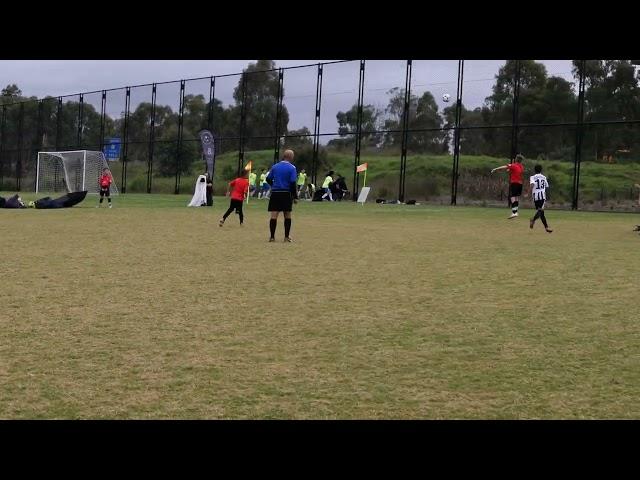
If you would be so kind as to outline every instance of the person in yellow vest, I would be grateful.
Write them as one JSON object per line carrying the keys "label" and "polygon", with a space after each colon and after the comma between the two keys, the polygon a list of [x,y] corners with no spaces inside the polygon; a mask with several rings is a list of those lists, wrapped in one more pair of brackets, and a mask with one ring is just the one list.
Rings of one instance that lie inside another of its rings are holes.
{"label": "person in yellow vest", "polygon": [[257,175],[256,173],[252,171],[249,175],[249,196],[255,196],[256,192],[256,185]]}
{"label": "person in yellow vest", "polygon": [[258,198],[268,198],[267,194],[268,194],[270,190],[270,186],[267,182],[266,180],[268,172],[263,168],[261,171],[259,183],[259,189]]}
{"label": "person in yellow vest", "polygon": [[322,185],[323,191],[324,189],[324,194],[322,195],[322,199],[328,197],[329,201],[333,201],[331,190],[330,188],[333,181],[332,177],[334,173],[333,171],[329,171],[326,176]]}
{"label": "person in yellow vest", "polygon": [[301,169],[298,175],[297,182],[298,198],[301,198],[301,194],[305,189],[306,180],[307,176],[305,169]]}

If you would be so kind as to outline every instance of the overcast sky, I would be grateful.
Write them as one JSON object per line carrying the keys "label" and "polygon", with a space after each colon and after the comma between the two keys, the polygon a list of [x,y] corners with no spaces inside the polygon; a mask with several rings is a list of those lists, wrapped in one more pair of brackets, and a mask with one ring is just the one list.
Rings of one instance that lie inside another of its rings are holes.
{"label": "overcast sky", "polygon": [[[0,86],[16,83],[25,96],[57,96],[157,82],[161,82],[241,72],[251,60],[75,60],[9,61],[0,61]],[[321,133],[335,132],[337,128],[336,113],[349,109],[358,100],[359,61],[345,63],[325,66],[323,77],[323,91],[321,117]],[[289,129],[296,129],[306,126],[313,131],[317,67],[288,70],[284,75],[285,104],[290,114]],[[412,91],[419,95],[427,89],[433,93],[441,108],[445,106],[441,96],[447,92],[455,100],[457,80],[457,60],[413,60]],[[404,88],[406,60],[368,60],[366,64],[364,102],[382,108],[387,105],[387,91],[394,87]],[[495,75],[505,60],[465,60],[463,102],[468,109],[480,106],[491,91]],[[216,79],[216,97],[226,105],[233,103],[232,93],[238,81],[238,76]],[[179,100],[179,84],[158,85],[157,102],[177,109]],[[570,60],[538,60],[545,64],[549,75],[556,75],[573,82]],[[118,117],[124,108],[124,90],[107,93],[107,114]],[[137,103],[151,100],[151,87],[132,90],[131,109],[135,110]],[[187,82],[186,93],[203,93],[208,100],[209,80]],[[275,60],[278,67],[313,64],[327,60]],[[100,110],[101,97],[99,93],[85,96],[84,101],[95,105]]]}

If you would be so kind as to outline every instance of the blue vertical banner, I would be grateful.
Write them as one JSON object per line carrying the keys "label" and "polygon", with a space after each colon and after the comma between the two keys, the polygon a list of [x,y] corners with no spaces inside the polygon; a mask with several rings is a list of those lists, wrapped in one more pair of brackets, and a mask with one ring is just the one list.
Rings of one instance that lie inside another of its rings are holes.
{"label": "blue vertical banner", "polygon": [[116,137],[117,138],[109,138],[105,139],[104,151],[103,152],[107,161],[117,161],[120,159],[121,147],[121,139]]}

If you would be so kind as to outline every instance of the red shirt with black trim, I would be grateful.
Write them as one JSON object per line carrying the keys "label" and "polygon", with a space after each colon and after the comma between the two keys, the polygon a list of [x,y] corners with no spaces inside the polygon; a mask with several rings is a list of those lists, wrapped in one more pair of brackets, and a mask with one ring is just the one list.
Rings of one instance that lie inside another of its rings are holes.
{"label": "red shirt with black trim", "polygon": [[239,177],[232,181],[228,184],[232,187],[231,194],[231,199],[236,200],[243,201],[245,193],[248,191],[249,185],[249,181],[245,178]]}
{"label": "red shirt with black trim", "polygon": [[509,171],[510,177],[510,183],[523,184],[523,180],[524,166],[520,163],[512,163],[507,166],[507,170]]}
{"label": "red shirt with black trim", "polygon": [[107,174],[105,174],[101,176],[99,181],[101,187],[105,188],[109,187],[112,182],[111,176]]}

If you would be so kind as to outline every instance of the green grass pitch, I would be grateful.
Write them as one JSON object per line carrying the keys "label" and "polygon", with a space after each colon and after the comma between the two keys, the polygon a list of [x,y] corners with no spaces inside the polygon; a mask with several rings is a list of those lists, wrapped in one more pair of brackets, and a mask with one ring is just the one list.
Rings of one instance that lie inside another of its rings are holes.
{"label": "green grass pitch", "polygon": [[283,244],[283,222],[280,218],[276,243],[268,243],[266,201],[252,199],[246,210],[246,225],[241,229],[234,213],[222,229],[216,224],[229,201],[218,197],[213,208],[185,208],[191,196],[128,194],[114,198],[114,209],[96,209],[96,195],[70,210],[0,210],[3,231],[0,306],[0,418],[98,418],[405,419],[636,418],[640,417],[640,335],[638,327],[639,236],[631,231],[638,217],[628,214],[547,211],[553,234],[527,226],[532,210],[524,208],[519,219],[507,220],[509,209],[300,202],[294,207],[293,244]]}

